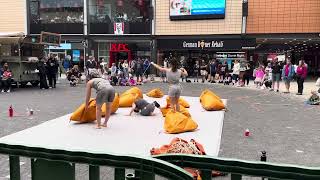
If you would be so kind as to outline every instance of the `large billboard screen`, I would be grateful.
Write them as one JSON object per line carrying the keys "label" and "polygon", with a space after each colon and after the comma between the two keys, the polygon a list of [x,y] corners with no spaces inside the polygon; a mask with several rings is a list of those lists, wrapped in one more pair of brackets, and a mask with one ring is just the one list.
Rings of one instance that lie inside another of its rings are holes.
{"label": "large billboard screen", "polygon": [[192,19],[221,19],[225,18],[225,12],[226,0],[170,0],[170,19],[173,20],[178,20],[183,19],[181,20]]}

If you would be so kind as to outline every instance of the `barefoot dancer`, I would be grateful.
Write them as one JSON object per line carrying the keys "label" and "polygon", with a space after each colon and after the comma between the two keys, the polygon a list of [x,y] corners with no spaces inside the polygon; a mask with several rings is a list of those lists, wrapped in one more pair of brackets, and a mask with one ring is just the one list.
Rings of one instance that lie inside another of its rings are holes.
{"label": "barefoot dancer", "polygon": [[155,101],[152,103],[150,103],[143,99],[138,99],[132,104],[132,108],[129,114],[129,116],[131,116],[133,112],[138,113],[143,116],[152,116],[156,114],[154,112],[155,108],[155,107],[160,108],[160,105]]}
{"label": "barefoot dancer", "polygon": [[177,111],[178,111],[179,113],[180,109],[178,102],[179,98],[181,94],[182,88],[179,82],[180,77],[183,75],[183,76],[187,76],[188,75],[187,71],[183,68],[178,69],[179,62],[174,58],[170,61],[171,68],[165,68],[161,67],[153,62],[151,63],[154,67],[163,72],[166,72],[167,80],[169,84],[169,88],[168,95],[170,99],[170,105],[174,112]]}
{"label": "barefoot dancer", "polygon": [[[93,88],[95,89],[97,94],[96,97],[96,109],[97,127],[95,127],[99,129],[102,127],[100,126],[107,127],[107,123],[110,117],[111,111],[111,105],[114,99],[115,95],[115,91],[114,89],[107,80],[101,78],[97,70],[93,70],[91,71],[90,72],[90,76],[92,79],[87,83],[86,88],[86,104],[85,108],[87,109],[89,104],[89,102],[91,95],[91,89]],[[103,124],[101,126],[101,116],[102,112],[101,108],[104,103],[106,103],[106,107],[105,120]]]}

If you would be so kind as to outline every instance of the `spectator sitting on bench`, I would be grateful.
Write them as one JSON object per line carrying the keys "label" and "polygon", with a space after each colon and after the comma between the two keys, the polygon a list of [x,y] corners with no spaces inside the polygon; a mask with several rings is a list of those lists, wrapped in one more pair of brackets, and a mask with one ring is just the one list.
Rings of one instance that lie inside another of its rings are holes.
{"label": "spectator sitting on bench", "polygon": [[8,63],[4,63],[2,70],[2,73],[1,78],[2,76],[1,82],[2,86],[0,87],[2,87],[2,91],[0,92],[5,92],[9,93],[11,90],[12,73],[9,68]]}

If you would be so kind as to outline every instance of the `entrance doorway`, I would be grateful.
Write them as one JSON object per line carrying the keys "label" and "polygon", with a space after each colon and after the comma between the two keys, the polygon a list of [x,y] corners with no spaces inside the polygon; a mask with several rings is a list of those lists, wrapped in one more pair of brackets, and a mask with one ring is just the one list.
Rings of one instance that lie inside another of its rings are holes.
{"label": "entrance doorway", "polygon": [[57,60],[62,61],[64,58],[65,60],[66,54],[65,52],[48,52],[51,54],[56,55],[57,59]]}
{"label": "entrance doorway", "polygon": [[129,64],[129,62],[133,59],[132,58],[131,50],[129,49],[127,44],[111,44],[111,48],[109,52],[110,60],[109,67],[111,67],[112,63],[116,63],[117,66],[120,61],[122,64],[122,61],[127,60]]}

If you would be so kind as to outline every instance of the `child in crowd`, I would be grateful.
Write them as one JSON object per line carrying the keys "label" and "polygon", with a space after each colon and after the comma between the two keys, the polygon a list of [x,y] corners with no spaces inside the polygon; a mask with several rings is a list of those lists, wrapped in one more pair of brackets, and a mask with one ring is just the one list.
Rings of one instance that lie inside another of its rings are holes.
{"label": "child in crowd", "polygon": [[255,81],[256,87],[257,88],[258,88],[262,86],[263,85],[263,81],[265,74],[262,66],[259,66],[255,73],[255,78],[256,76],[254,83]]}
{"label": "child in crowd", "polygon": [[271,90],[272,86],[272,74],[270,74],[270,70],[266,68],[266,74],[265,74],[263,83],[264,85],[267,89],[270,88]]}
{"label": "child in crowd", "polygon": [[129,85],[129,83],[127,79],[124,75],[125,74],[121,72],[119,75],[118,84],[121,86],[125,86]]}
{"label": "child in crowd", "polygon": [[111,83],[112,86],[117,86],[118,84],[118,80],[117,76],[111,76],[111,81],[110,79]]}
{"label": "child in crowd", "polygon": [[228,72],[227,72],[224,78],[224,85],[230,85],[228,84],[232,83],[232,77],[230,73]]}
{"label": "child in crowd", "polygon": [[316,91],[311,91],[311,95],[307,101],[306,104],[313,105],[319,105],[320,103],[320,98]]}
{"label": "child in crowd", "polygon": [[155,76],[156,75],[152,74],[150,76],[150,81],[153,82],[155,81]]}
{"label": "child in crowd", "polygon": [[132,75],[130,73],[129,78],[130,76],[129,82],[130,86],[136,86],[137,84]]}

